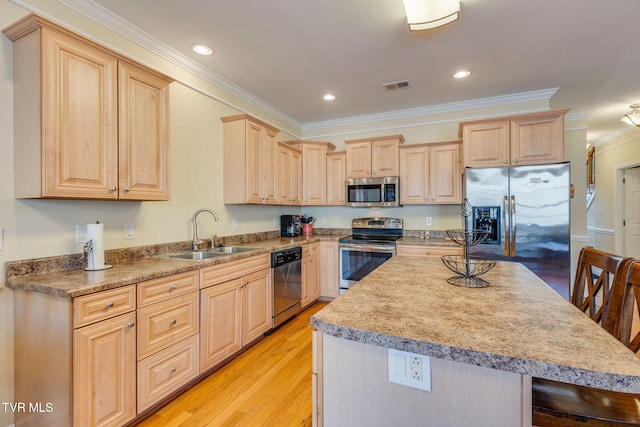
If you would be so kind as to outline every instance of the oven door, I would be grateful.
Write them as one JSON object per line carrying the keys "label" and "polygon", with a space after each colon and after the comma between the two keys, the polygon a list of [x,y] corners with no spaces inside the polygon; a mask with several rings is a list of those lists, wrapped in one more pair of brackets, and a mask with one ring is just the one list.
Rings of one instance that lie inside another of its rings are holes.
{"label": "oven door", "polygon": [[339,243],[339,250],[340,291],[340,295],[390,258],[395,255],[395,245],[379,245],[363,243]]}

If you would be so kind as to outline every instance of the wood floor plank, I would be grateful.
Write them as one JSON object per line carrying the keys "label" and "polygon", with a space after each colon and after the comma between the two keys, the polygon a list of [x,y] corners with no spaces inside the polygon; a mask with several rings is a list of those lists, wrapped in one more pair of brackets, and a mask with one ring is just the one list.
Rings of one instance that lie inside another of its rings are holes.
{"label": "wood floor plank", "polygon": [[318,302],[293,318],[231,361],[224,365],[137,425],[144,427],[201,427],[215,427],[254,426],[310,427],[312,419],[311,385],[312,365],[312,330],[309,324],[309,318],[327,304],[323,302]]}

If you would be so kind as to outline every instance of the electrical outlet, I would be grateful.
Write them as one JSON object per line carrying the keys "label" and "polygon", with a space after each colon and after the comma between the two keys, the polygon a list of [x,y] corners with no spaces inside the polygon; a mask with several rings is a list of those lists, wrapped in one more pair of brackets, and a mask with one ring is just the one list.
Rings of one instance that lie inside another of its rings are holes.
{"label": "electrical outlet", "polygon": [[409,377],[414,380],[418,381],[422,381],[423,379],[422,359],[419,357],[411,355],[413,356],[409,356],[410,363],[409,366]]}
{"label": "electrical outlet", "polygon": [[426,217],[426,224],[427,226],[431,226],[432,224],[432,217]]}
{"label": "electrical outlet", "polygon": [[273,227],[277,227],[278,225],[277,218],[275,217],[273,217]]}
{"label": "electrical outlet", "polygon": [[234,230],[238,230],[239,226],[239,220],[235,219],[233,219],[232,222],[232,229]]}
{"label": "electrical outlet", "polygon": [[320,225],[326,225],[326,217],[320,217]]}
{"label": "electrical outlet", "polygon": [[124,237],[126,240],[130,240],[135,238],[135,223],[126,223],[128,224],[124,224]]}
{"label": "electrical outlet", "polygon": [[388,349],[388,368],[389,382],[431,392],[431,376],[430,357],[428,356],[392,349]]}
{"label": "electrical outlet", "polygon": [[76,238],[75,242],[78,244],[85,243],[87,242],[87,226],[85,225],[76,225]]}

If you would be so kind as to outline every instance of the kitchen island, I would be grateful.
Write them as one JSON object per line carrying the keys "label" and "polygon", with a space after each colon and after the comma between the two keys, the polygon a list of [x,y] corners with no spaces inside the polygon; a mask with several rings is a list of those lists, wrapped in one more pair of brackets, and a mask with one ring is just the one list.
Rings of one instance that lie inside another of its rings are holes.
{"label": "kitchen island", "polygon": [[[397,256],[388,261],[314,316],[310,321],[314,329],[314,416],[319,425],[335,426],[348,425],[531,426],[531,376],[623,392],[640,393],[640,359],[633,353],[519,263],[498,262],[492,271],[483,276],[492,285],[487,288],[463,288],[450,285],[446,279],[455,275],[436,258],[418,258]],[[388,379],[388,348],[430,356],[431,392],[389,383]]]}

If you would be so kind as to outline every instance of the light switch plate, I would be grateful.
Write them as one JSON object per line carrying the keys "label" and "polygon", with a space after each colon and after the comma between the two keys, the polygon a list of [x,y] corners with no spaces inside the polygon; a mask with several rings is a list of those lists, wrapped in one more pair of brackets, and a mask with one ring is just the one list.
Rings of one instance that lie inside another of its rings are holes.
{"label": "light switch plate", "polygon": [[130,240],[135,238],[135,223],[126,223],[128,224],[124,224],[124,237],[126,240]]}
{"label": "light switch plate", "polygon": [[4,248],[4,229],[2,228],[0,228],[0,250],[3,250]]}

